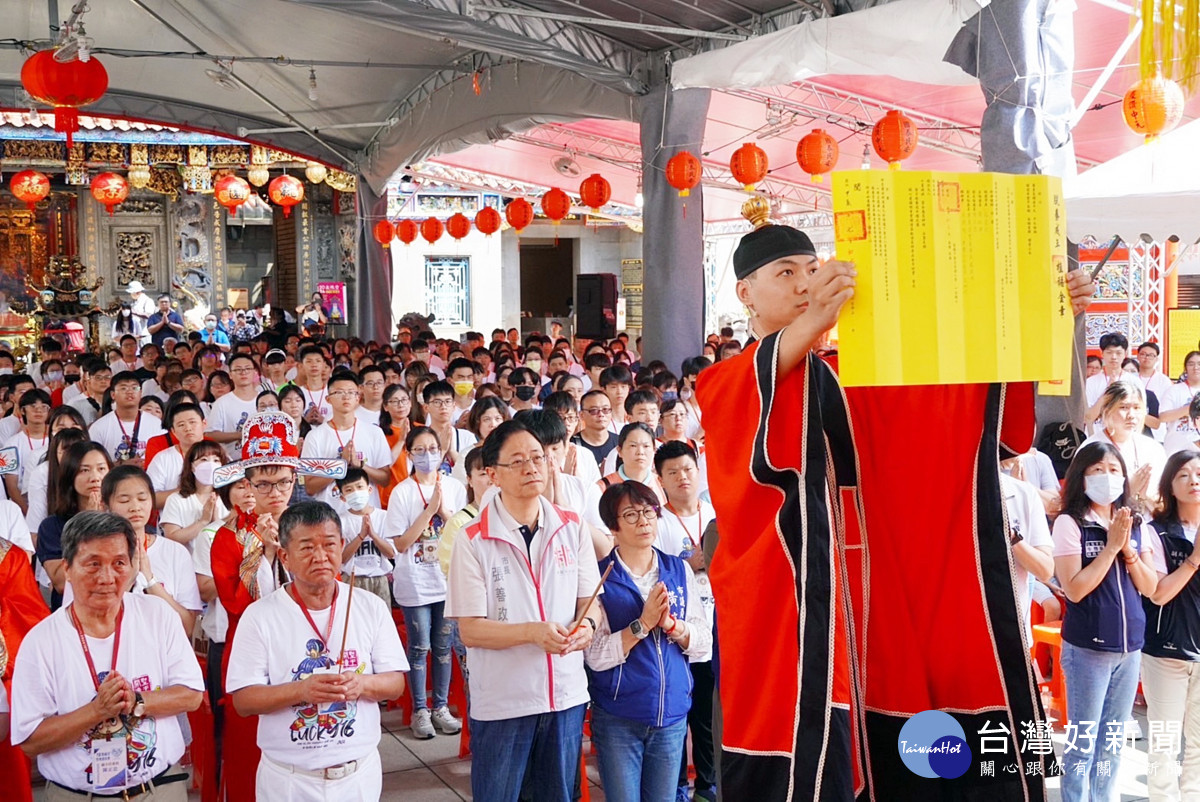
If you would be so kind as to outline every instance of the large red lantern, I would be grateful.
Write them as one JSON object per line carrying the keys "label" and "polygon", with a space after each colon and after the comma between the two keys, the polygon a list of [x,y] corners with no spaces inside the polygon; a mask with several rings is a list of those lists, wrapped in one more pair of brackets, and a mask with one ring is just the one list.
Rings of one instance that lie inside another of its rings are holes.
{"label": "large red lantern", "polygon": [[389,221],[385,219],[377,222],[373,228],[373,238],[380,244],[384,250],[390,249],[390,244],[396,233],[396,227]]}
{"label": "large red lantern", "polygon": [[45,174],[32,170],[24,170],[13,175],[10,181],[10,190],[14,196],[25,203],[30,211],[34,211],[36,204],[47,197],[50,191],[50,180]]}
{"label": "large red lantern", "polygon": [[1126,124],[1135,132],[1144,136],[1146,142],[1151,142],[1158,136],[1175,128],[1181,120],[1186,97],[1178,84],[1159,75],[1137,81],[1125,94],[1123,101],[1123,113]]}
{"label": "large red lantern", "polygon": [[552,188],[542,196],[540,203],[543,213],[557,225],[570,213],[571,202],[569,197],[561,189]]}
{"label": "large red lantern", "polygon": [[449,217],[445,225],[446,231],[450,236],[456,240],[461,240],[470,234],[471,227],[471,223],[469,219],[461,213],[457,213]]}
{"label": "large red lantern", "polygon": [[822,129],[815,129],[808,134],[801,138],[797,145],[796,154],[797,161],[802,170],[810,175],[812,182],[818,183],[823,182],[823,174],[831,171],[836,165],[839,155],[839,147],[837,141]]}
{"label": "large red lantern", "polygon": [[889,169],[895,170],[900,169],[900,162],[912,155],[918,143],[919,137],[918,129],[911,119],[898,110],[893,109],[888,111],[884,118],[877,122],[872,131],[872,144],[875,152],[889,164]]}
{"label": "large red lantern", "polygon": [[291,207],[301,203],[304,198],[304,187],[303,182],[289,175],[282,175],[269,182],[269,196],[272,202],[283,207],[285,217],[290,217]]}
{"label": "large red lantern", "polygon": [[420,223],[420,231],[421,235],[429,244],[433,244],[442,237],[444,229],[443,224],[436,217],[429,217]]}
{"label": "large red lantern", "polygon": [[744,190],[752,193],[756,184],[765,178],[769,168],[767,155],[763,149],[752,143],[745,143],[732,154],[730,161],[730,170],[736,180],[743,185]]}
{"label": "large red lantern", "polygon": [[129,193],[129,185],[125,177],[115,173],[108,172],[99,174],[92,179],[90,187],[91,194],[95,199],[106,207],[110,216],[114,214],[114,208],[125,200]]}
{"label": "large red lantern", "polygon": [[228,174],[219,178],[214,185],[214,196],[217,202],[231,214],[236,214],[240,205],[247,201],[252,191],[250,185],[246,180],[232,174]]}
{"label": "large red lantern", "polygon": [[420,231],[420,226],[413,220],[409,219],[405,219],[398,222],[395,226],[396,237],[402,241],[405,245],[411,245],[416,239]]}
{"label": "large red lantern", "polygon": [[489,206],[484,206],[476,215],[474,221],[475,228],[486,236],[489,236],[499,231],[502,224],[500,213],[493,207]]}
{"label": "large red lantern", "polygon": [[508,204],[505,210],[505,217],[510,226],[519,233],[532,222],[534,215],[534,211],[532,205],[526,200],[522,198],[516,198]]}
{"label": "large red lantern", "polygon": [[594,210],[598,210],[610,201],[612,192],[610,182],[597,173],[590,176],[581,183],[579,194],[584,205]]}
{"label": "large red lantern", "polygon": [[695,155],[685,150],[674,155],[668,162],[666,168],[666,178],[669,184],[678,191],[680,197],[689,197],[691,189],[699,185],[702,175],[702,166],[700,161]]}
{"label": "large red lantern", "polygon": [[36,101],[55,107],[55,130],[66,135],[68,148],[73,144],[73,133],[78,129],[78,108],[93,103],[102,97],[108,88],[108,73],[98,59],[94,57],[85,62],[75,58],[65,62],[55,61],[53,49],[36,52],[26,60],[21,71],[22,85]]}

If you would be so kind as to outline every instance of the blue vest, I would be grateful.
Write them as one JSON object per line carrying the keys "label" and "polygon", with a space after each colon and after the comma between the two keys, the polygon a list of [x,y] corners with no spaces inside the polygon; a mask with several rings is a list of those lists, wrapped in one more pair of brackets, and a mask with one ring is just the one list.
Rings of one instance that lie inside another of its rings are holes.
{"label": "blue vest", "polygon": [[[1156,657],[1200,662],[1200,581],[1194,574],[1172,600],[1160,606],[1145,598],[1143,604],[1146,617],[1146,631],[1143,652]],[[1162,539],[1168,573],[1175,572],[1193,553],[1193,545],[1186,537],[1178,521],[1164,522],[1156,520],[1151,523]]]}
{"label": "blue vest", "polygon": [[[1143,644],[1146,625],[1141,598],[1119,554],[1099,585],[1077,604],[1068,600],[1062,628],[1062,639],[1076,647],[1109,652],[1127,653],[1140,650]],[[1081,568],[1086,567],[1101,553],[1107,542],[1107,531],[1095,522],[1075,520],[1081,531]],[[1141,550],[1141,528],[1136,526],[1132,530],[1130,545],[1136,552]]]}
{"label": "blue vest", "polygon": [[[649,726],[666,727],[685,719],[690,708],[693,682],[688,659],[680,647],[668,639],[661,629],[655,628],[648,637],[633,646],[624,663],[606,671],[588,671],[590,692],[593,702],[609,713]],[[620,633],[642,614],[644,601],[633,579],[617,559],[614,551],[598,564],[602,575],[610,563],[615,564],[600,598],[613,633]],[[656,548],[660,579],[668,588],[671,615],[682,622],[685,618],[687,603],[686,568],[680,558],[663,553]]]}

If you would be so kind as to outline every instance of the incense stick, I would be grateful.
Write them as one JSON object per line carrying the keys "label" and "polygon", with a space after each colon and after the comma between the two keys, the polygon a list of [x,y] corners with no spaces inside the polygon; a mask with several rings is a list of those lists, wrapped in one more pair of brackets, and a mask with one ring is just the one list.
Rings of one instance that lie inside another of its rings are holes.
{"label": "incense stick", "polygon": [[615,565],[615,559],[609,565],[602,576],[595,590],[584,607],[579,617],[574,623],[570,631],[571,636],[578,630],[592,605],[598,596],[606,580],[612,571]]}
{"label": "incense stick", "polygon": [[349,591],[347,601],[345,621],[342,640],[337,663],[338,668],[342,669],[349,626],[351,608],[352,604],[354,585],[354,579],[356,566],[352,564],[352,567],[349,580]]}

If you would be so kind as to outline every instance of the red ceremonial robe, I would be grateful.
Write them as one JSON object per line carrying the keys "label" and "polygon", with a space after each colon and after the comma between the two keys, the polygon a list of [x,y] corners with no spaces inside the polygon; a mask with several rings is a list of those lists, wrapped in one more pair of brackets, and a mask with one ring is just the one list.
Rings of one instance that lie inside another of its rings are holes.
{"label": "red ceremonial robe", "polygon": [[[696,392],[704,414],[709,466],[720,466],[721,478],[710,485],[721,538],[709,572],[716,597],[723,727],[722,774],[726,798],[765,800],[909,800],[952,799],[1043,800],[1042,778],[1021,772],[981,779],[979,730],[1003,725],[1010,734],[1007,755],[1020,767],[1041,757],[1016,753],[1020,723],[1044,718],[1021,636],[999,490],[998,439],[1019,453],[1029,449],[1034,431],[1033,385],[971,385],[841,389],[831,368],[814,356],[779,380],[776,376],[778,335],[772,335],[702,372]],[[897,747],[899,731],[909,717],[928,708],[948,711],[962,724],[975,761],[963,777],[953,780],[919,778],[902,764]]]}
{"label": "red ceremonial robe", "polygon": [[[11,704],[11,687],[12,669],[23,639],[33,626],[50,614],[32,571],[29,558],[24,551],[7,540],[0,538],[0,676]],[[30,764],[23,752],[12,744],[10,735],[0,741],[0,776],[3,780],[4,791],[0,793],[0,798],[17,802],[26,802],[32,800]]]}

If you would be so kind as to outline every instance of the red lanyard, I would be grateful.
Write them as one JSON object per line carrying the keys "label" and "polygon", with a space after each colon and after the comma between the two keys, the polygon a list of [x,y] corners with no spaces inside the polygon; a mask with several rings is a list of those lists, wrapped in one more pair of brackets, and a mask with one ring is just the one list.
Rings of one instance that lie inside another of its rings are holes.
{"label": "red lanyard", "polygon": [[[344,449],[345,445],[340,436],[340,432],[335,425],[331,422],[331,427],[334,431],[339,443],[339,446]],[[353,442],[356,434],[357,424],[357,418],[356,418],[349,441]]]}
{"label": "red lanyard", "polygon": [[672,512],[675,516],[694,546],[700,546],[700,537],[702,533],[702,529],[701,525],[702,519],[702,514],[698,507],[697,516],[697,537],[693,538],[689,530],[682,517],[674,509],[669,503],[666,508]]}
{"label": "red lanyard", "polygon": [[[31,452],[35,450],[33,445],[32,440],[27,430],[26,435],[29,446]],[[48,435],[44,435],[38,447],[38,448],[42,448],[46,446]]]}
{"label": "red lanyard", "polygon": [[[322,407],[328,390],[326,388],[321,391],[320,400],[314,400],[310,403],[319,411]],[[311,398],[316,399],[315,391],[308,390],[309,394]]]}
{"label": "red lanyard", "polygon": [[289,585],[289,594],[301,609],[310,626],[326,648],[328,647],[336,612],[336,604],[338,593],[338,587],[335,583],[335,588],[331,606],[329,620],[324,634],[321,633],[310,614],[306,606],[300,598],[293,585]]}
{"label": "red lanyard", "polygon": [[[78,619],[72,604],[69,608],[70,617],[79,637],[86,662],[91,674],[95,688],[99,691],[100,679],[93,661],[84,631]],[[120,644],[122,622],[124,609],[123,603],[116,620],[115,634],[110,673],[116,670]]]}

